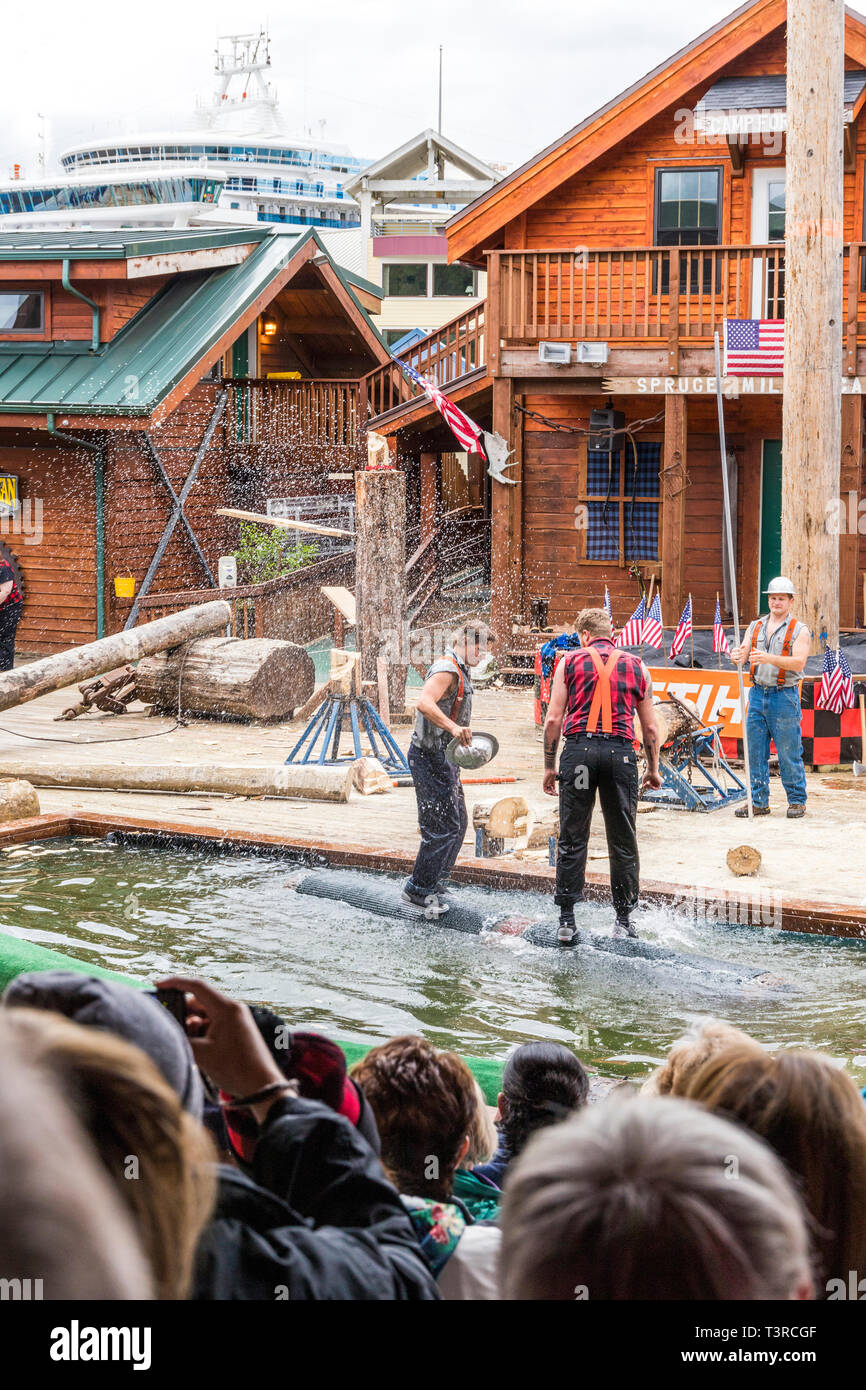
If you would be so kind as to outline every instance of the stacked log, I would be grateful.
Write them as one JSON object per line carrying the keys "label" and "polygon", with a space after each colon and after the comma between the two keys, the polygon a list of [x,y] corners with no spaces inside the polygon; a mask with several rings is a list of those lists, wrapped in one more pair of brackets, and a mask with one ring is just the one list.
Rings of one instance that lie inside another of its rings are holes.
{"label": "stacked log", "polygon": [[176,711],[178,707],[186,714],[266,720],[289,719],[297,706],[304,704],[315,690],[315,665],[303,646],[273,639],[222,638],[202,638],[181,648],[140,660],[136,673],[137,697],[161,710]]}

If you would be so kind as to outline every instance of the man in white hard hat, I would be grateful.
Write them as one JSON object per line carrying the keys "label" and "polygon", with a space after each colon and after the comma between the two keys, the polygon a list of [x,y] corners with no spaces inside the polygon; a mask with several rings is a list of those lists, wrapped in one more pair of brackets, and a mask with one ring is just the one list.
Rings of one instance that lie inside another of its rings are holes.
{"label": "man in white hard hat", "polygon": [[[731,658],[738,665],[750,664],[752,680],[746,722],[753,806],[755,816],[769,815],[769,760],[771,739],[776,748],[781,778],[788,800],[787,818],[799,818],[805,814],[807,791],[802,749],[799,681],[809,655],[811,641],[808,627],[792,616],[794,589],[792,581],[785,575],[770,580],[767,591],[770,612],[750,625],[740,646],[732,649]],[[734,813],[741,818],[749,814],[745,804]]]}

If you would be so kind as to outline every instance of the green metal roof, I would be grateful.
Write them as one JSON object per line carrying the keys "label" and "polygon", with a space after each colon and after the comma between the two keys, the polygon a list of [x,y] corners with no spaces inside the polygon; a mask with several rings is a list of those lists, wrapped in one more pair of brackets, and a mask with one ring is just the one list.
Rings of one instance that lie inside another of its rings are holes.
{"label": "green metal roof", "polygon": [[221,229],[194,229],[75,230],[50,232],[40,231],[0,231],[0,261],[75,259],[120,259],[240,245],[262,240],[270,234],[269,226],[252,226]]}
{"label": "green metal roof", "polygon": [[[224,336],[309,239],[324,250],[313,228],[300,235],[265,227],[257,246],[241,264],[200,273],[175,276],[112,340],[91,353],[85,341],[48,343],[0,343],[0,413],[43,413],[147,417]],[[351,287],[361,279],[335,266],[335,270],[366,324],[379,336]]]}

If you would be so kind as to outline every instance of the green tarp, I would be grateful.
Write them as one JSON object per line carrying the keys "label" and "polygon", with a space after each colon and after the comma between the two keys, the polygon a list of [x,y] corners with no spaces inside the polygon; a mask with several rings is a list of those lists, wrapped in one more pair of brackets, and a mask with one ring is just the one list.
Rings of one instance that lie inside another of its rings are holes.
{"label": "green tarp", "polygon": [[[0,933],[0,992],[16,976],[25,972],[56,969],[71,970],[114,980],[132,987],[143,988],[148,987],[145,982],[79,960],[5,933]],[[494,1059],[467,1057],[466,1061],[478,1081],[488,1103],[494,1105],[501,1086],[503,1063]],[[364,1056],[369,1049],[369,1044],[339,1041],[350,1066]]]}

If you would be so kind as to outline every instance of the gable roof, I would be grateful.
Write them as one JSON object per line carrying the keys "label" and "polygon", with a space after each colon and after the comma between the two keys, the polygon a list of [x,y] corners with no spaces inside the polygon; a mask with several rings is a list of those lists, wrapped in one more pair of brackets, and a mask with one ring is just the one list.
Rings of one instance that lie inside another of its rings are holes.
{"label": "gable roof", "polygon": [[93,353],[86,342],[54,342],[0,343],[0,414],[60,413],[104,417],[149,417],[194,372],[196,380],[215,362],[228,345],[256,316],[262,295],[278,292],[302,264],[321,254],[326,259],[322,269],[351,305],[351,313],[372,344],[379,346],[383,363],[389,357],[380,336],[357,298],[353,286],[382,290],[334,264],[312,228],[300,235],[266,227],[253,252],[242,263],[208,272],[176,276],[108,342]]}
{"label": "gable roof", "polygon": [[216,229],[154,229],[82,230],[74,228],[63,230],[0,230],[0,261],[51,260],[69,259],[126,260],[156,255],[239,246],[256,243],[268,235],[268,226],[250,225],[236,228]]}
{"label": "gable roof", "polygon": [[379,180],[398,182],[410,181],[427,169],[431,160],[441,155],[444,160],[472,180],[493,183],[498,179],[496,172],[475,156],[431,128],[427,128],[387,155],[363,169],[343,186],[345,192],[352,196],[358,191],[376,184]]}
{"label": "gable roof", "polygon": [[[504,225],[691,91],[784,24],[787,12],[786,0],[750,0],[571,129],[566,134],[510,174],[450,219],[446,225],[450,260],[479,259],[485,247],[494,243]],[[866,20],[846,7],[845,41],[847,54],[866,65]]]}

